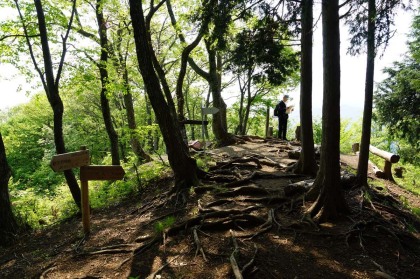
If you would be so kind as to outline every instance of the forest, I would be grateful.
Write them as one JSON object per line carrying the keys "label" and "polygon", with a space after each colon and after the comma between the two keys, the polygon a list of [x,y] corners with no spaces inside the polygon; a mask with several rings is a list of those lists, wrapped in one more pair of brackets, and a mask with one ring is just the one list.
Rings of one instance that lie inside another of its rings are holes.
{"label": "forest", "polygon": [[[420,10],[418,0],[233,0],[229,1],[135,0],[5,0],[0,3],[0,65],[12,65],[26,79],[30,102],[0,111],[0,278],[8,278],[199,278],[416,278],[420,272]],[[351,37],[347,54],[366,57],[363,116],[357,121],[340,117],[340,30],[343,26]],[[403,13],[414,16],[407,40],[408,51],[403,59],[382,70],[388,77],[379,83],[374,82],[375,61],[384,53],[395,33],[395,19]],[[323,102],[321,118],[313,118],[313,34],[315,28],[322,29],[323,71]],[[299,87],[299,123],[288,122],[287,141],[277,138],[278,117],[273,117],[274,108],[284,95]],[[315,265],[293,245],[280,252],[269,247],[296,241],[302,235],[301,246],[320,255],[327,251],[327,271]],[[87,165],[117,167],[125,172],[121,180],[108,173],[87,183],[82,177]],[[400,162],[392,162],[393,177],[375,177],[375,170],[382,167],[384,158],[374,155],[371,146],[398,157]],[[54,171],[52,159],[69,153],[86,154],[88,162]],[[289,257],[293,266],[305,265],[290,273],[276,270],[276,266],[287,268]],[[119,261],[101,271],[87,268],[109,261]],[[59,235],[43,250],[41,242],[52,234]],[[340,245],[349,249],[354,261],[345,258]],[[384,242],[382,260],[373,257]],[[85,226],[86,213],[91,212],[90,228]],[[87,264],[79,270],[75,268],[79,260]],[[357,153],[352,146],[359,142]]]}

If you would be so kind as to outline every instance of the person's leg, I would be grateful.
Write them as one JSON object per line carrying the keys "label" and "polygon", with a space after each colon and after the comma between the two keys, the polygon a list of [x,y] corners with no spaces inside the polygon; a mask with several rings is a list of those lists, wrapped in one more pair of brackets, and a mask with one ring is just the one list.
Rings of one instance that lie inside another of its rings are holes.
{"label": "person's leg", "polygon": [[282,122],[282,137],[281,137],[283,140],[287,140],[286,136],[287,130],[287,118],[286,118],[282,120],[283,124]]}
{"label": "person's leg", "polygon": [[282,137],[282,118],[280,117],[278,117],[278,132],[277,137],[281,139]]}

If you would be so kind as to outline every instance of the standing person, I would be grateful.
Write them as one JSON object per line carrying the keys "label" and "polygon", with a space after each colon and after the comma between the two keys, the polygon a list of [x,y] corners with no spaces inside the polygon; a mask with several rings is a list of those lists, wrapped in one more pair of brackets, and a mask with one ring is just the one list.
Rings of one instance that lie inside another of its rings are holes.
{"label": "standing person", "polygon": [[289,95],[284,95],[282,100],[278,103],[275,109],[275,115],[279,117],[278,126],[278,138],[285,140],[287,140],[286,135],[287,131],[287,127],[288,113],[285,111],[288,109],[287,104],[286,104],[289,98]]}

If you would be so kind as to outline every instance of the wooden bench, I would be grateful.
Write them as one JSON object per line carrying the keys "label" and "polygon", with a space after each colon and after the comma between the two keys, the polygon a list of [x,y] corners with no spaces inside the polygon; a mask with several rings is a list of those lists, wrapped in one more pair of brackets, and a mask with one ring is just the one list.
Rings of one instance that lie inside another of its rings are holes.
{"label": "wooden bench", "polygon": [[399,162],[400,158],[400,156],[377,148],[371,145],[369,147],[369,151],[373,154],[374,154],[384,159],[384,168],[382,174],[379,171],[378,174],[375,173],[378,177],[383,176],[382,178],[389,180],[394,181],[392,174],[392,164]]}
{"label": "wooden bench", "polygon": [[[374,165],[373,168],[375,175],[380,178],[386,179],[392,181],[394,181],[392,174],[392,164],[399,162],[400,158],[400,156],[380,149],[370,145],[369,147],[369,151],[373,154],[380,157],[380,158],[384,159],[384,167],[383,171],[378,168],[378,167]],[[352,147],[353,150],[356,154],[359,150],[359,143],[355,143]]]}

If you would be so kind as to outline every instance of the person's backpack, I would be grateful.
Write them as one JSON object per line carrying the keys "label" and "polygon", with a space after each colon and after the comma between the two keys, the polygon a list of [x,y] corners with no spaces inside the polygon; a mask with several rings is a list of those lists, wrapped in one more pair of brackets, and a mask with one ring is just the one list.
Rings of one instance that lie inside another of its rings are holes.
{"label": "person's backpack", "polygon": [[280,103],[278,103],[275,107],[274,112],[274,116],[279,116],[279,110],[280,108],[279,107]]}

